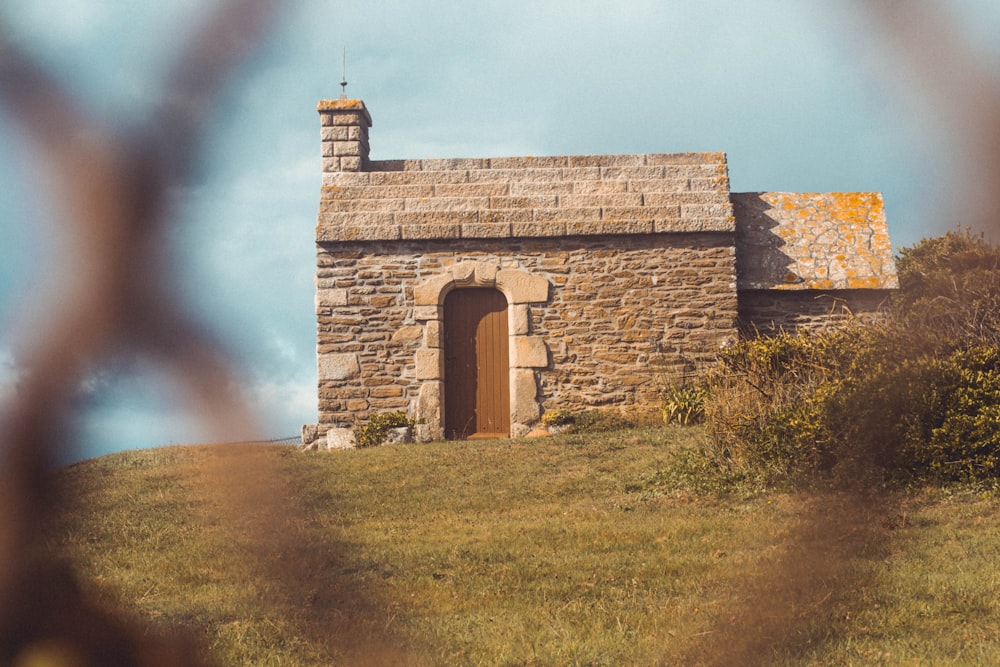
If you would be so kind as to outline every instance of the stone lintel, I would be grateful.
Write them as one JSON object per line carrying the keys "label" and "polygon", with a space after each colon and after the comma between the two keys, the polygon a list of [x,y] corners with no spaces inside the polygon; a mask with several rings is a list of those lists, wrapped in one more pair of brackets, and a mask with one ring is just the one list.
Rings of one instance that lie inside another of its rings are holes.
{"label": "stone lintel", "polygon": [[496,287],[506,295],[510,304],[542,303],[548,300],[549,283],[545,278],[519,270],[506,269],[498,271],[496,278]]}

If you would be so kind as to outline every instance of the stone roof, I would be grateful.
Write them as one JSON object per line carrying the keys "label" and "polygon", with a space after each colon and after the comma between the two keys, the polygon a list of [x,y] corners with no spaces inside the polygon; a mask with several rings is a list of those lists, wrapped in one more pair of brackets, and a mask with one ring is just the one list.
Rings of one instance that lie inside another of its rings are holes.
{"label": "stone roof", "polygon": [[732,193],[732,200],[736,222],[736,256],[739,289],[793,290],[870,289],[888,289],[899,288],[881,193],[868,192],[836,193],[768,193]]}
{"label": "stone roof", "polygon": [[701,232],[734,232],[734,225],[725,153],[683,153],[673,154],[572,156],[366,161],[363,171],[324,172],[316,237],[318,242],[385,240],[478,238],[515,238],[578,235]]}

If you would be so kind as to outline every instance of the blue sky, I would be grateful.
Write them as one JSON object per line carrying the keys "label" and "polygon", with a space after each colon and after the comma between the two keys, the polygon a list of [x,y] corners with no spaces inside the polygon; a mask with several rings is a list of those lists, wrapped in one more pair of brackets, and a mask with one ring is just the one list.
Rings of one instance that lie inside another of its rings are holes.
{"label": "blue sky", "polygon": [[[899,248],[963,222],[955,183],[960,177],[962,120],[918,84],[919,79],[855,2],[829,0],[521,0],[471,2],[362,0],[294,2],[248,71],[234,82],[212,122],[197,182],[174,193],[183,214],[172,236],[171,258],[184,289],[213,329],[238,353],[250,403],[263,421],[262,438],[295,435],[302,423],[316,421],[312,243],[320,176],[317,100],[340,95],[341,48],[348,48],[348,96],[364,99],[373,117],[372,157],[402,158],[694,151],[727,151],[733,191],[883,191],[893,242]],[[181,34],[207,3],[197,0],[145,4],[131,0],[23,0],[0,9],[19,40],[79,96],[81,103],[121,128],[140,121],[158,98],[158,85]],[[36,287],[58,271],[58,228],[24,141],[10,121],[0,115],[0,395],[9,392],[19,373],[15,341]],[[204,428],[180,407],[169,385],[137,359],[95,374],[81,389],[83,455],[204,439]],[[1000,3],[986,0],[940,0],[967,46],[994,68],[1000,59]]]}

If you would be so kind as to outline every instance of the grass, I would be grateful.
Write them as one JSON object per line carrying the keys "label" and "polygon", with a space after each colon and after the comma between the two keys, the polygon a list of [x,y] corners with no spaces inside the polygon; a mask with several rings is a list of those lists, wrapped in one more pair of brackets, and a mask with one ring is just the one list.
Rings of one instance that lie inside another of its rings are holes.
{"label": "grass", "polygon": [[712,494],[672,473],[704,436],[700,429],[656,428],[587,435],[569,434],[525,441],[500,440],[389,446],[339,453],[301,452],[281,447],[173,448],[125,453],[77,464],[62,472],[69,499],[57,547],[78,562],[85,585],[108,604],[122,607],[146,627],[179,626],[196,635],[219,665],[299,665],[360,664],[471,665],[1000,665],[1000,501],[996,498],[931,489],[866,495],[828,489],[788,492]]}

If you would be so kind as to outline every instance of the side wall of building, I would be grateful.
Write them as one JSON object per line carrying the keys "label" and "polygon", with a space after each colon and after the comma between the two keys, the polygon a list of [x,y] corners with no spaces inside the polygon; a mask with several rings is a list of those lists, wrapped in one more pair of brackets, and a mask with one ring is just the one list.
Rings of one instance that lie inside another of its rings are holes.
{"label": "side wall of building", "polygon": [[807,290],[803,291],[773,290],[739,290],[739,313],[741,329],[744,336],[758,333],[766,335],[782,332],[793,333],[826,329],[854,322],[869,322],[879,317],[885,312],[892,290]]}
{"label": "side wall of building", "polygon": [[503,270],[514,269],[549,283],[546,300],[509,306],[522,309],[529,335],[543,341],[545,357],[535,365],[536,399],[541,410],[605,405],[630,406],[653,404],[664,374],[681,373],[712,361],[719,346],[735,338],[737,310],[732,235],[724,233],[681,234],[460,241],[454,240],[319,244],[317,286],[320,430],[363,423],[373,413],[404,409],[415,415],[426,378],[419,367],[420,351],[439,349],[441,334],[436,323],[423,314],[414,292],[459,264],[470,262]]}

